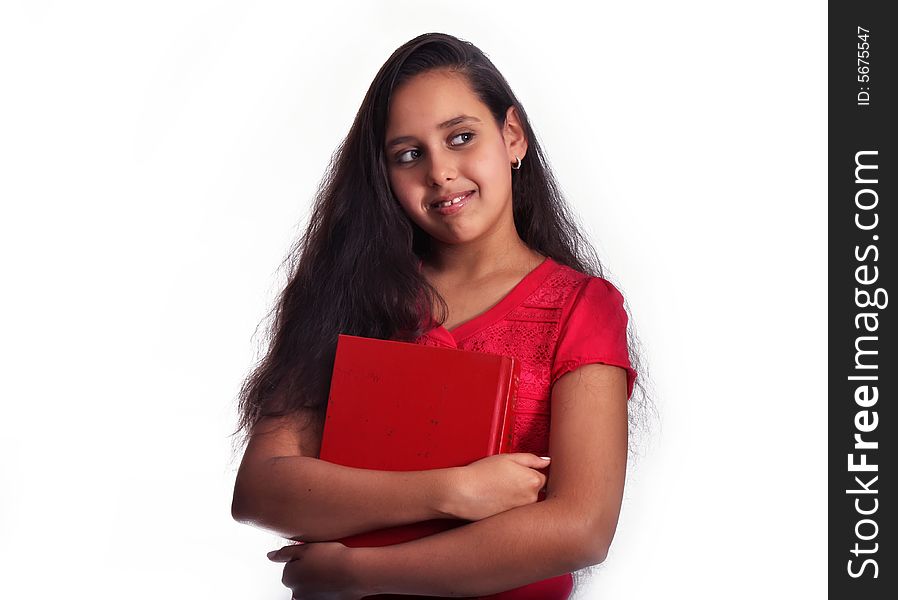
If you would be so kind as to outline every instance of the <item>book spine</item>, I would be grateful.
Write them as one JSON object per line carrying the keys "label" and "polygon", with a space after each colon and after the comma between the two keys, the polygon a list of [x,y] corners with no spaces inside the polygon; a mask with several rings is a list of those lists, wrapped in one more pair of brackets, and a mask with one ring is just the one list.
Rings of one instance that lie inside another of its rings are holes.
{"label": "book spine", "polygon": [[507,384],[505,387],[504,402],[502,402],[502,417],[500,421],[501,425],[498,438],[498,447],[495,448],[496,453],[504,453],[509,452],[512,445],[514,430],[516,400],[520,376],[520,363],[517,359],[508,357],[509,370]]}

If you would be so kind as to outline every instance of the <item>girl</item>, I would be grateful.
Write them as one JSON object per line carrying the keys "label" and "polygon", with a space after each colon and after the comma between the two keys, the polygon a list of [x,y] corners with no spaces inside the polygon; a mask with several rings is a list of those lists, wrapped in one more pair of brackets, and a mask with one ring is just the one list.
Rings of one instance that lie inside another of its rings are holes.
{"label": "girl", "polygon": [[[636,379],[636,353],[628,350],[627,317],[620,292],[601,275],[601,266],[567,210],[522,106],[490,60],[472,44],[442,33],[421,35],[397,49],[378,72],[321,187],[307,231],[294,248],[289,282],[278,301],[268,353],[244,384],[240,397],[241,429],[250,435],[235,485],[232,516],[299,542],[269,554],[270,559],[285,563],[282,582],[300,599],[356,599],[376,594],[554,600],[571,596],[572,572],[604,561],[615,531],[624,486],[628,445],[628,404]],[[512,453],[488,457],[463,467],[412,472],[392,472],[347,468],[317,459],[338,333],[516,356],[523,362]],[[327,541],[368,530],[443,517],[466,519],[470,524],[411,542],[380,548],[349,548]]]}

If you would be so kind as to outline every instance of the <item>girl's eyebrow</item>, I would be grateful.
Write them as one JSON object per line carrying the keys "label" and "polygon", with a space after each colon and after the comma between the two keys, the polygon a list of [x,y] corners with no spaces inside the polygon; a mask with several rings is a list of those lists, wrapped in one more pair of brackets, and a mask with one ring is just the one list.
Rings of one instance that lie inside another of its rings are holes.
{"label": "girl's eyebrow", "polygon": [[[436,128],[441,129],[449,128],[467,121],[481,123],[480,119],[472,116],[462,114],[444,122],[439,124]],[[401,136],[393,139],[385,145],[387,149],[388,149],[396,145],[409,141],[414,141],[413,136]]]}

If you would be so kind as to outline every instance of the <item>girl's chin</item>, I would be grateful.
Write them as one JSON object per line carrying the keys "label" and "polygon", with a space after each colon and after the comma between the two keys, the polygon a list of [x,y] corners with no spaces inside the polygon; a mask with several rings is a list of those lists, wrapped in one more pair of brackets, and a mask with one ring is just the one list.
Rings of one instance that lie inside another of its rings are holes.
{"label": "girl's chin", "polygon": [[425,230],[425,232],[435,244],[443,246],[462,246],[477,241],[481,236],[481,232],[467,228],[464,230],[453,229],[448,231],[444,229],[439,231],[432,231]]}

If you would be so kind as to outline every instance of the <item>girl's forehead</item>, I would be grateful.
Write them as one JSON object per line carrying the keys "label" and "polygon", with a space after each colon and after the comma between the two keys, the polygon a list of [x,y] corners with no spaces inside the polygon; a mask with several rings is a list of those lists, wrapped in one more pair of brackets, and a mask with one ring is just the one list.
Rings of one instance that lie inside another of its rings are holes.
{"label": "girl's forehead", "polygon": [[406,129],[439,129],[448,122],[464,115],[483,121],[490,114],[488,108],[474,93],[464,76],[456,73],[428,72],[413,78],[394,90],[390,103],[387,124],[387,137],[410,134]]}

